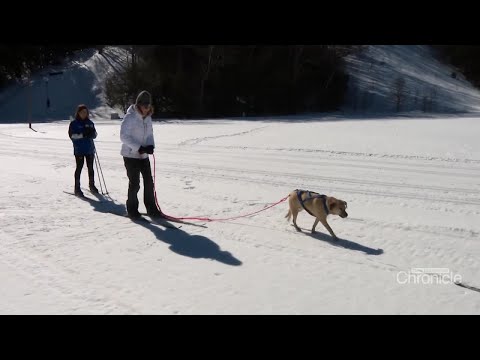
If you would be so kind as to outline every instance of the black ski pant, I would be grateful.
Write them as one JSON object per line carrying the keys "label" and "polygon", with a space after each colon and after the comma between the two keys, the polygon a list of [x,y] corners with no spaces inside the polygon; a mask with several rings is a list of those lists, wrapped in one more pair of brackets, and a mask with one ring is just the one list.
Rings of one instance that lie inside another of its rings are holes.
{"label": "black ski pant", "polygon": [[143,159],[128,158],[124,156],[124,162],[129,180],[128,196],[127,203],[127,210],[128,214],[134,214],[138,213],[139,202],[137,195],[140,189],[140,174],[142,174],[144,190],[144,203],[148,214],[156,214],[159,212],[156,205],[154,193],[154,186],[149,158]]}
{"label": "black ski pant", "polygon": [[75,155],[76,162],[75,179],[75,188],[76,190],[80,190],[80,182],[81,174],[84,164],[86,158],[89,180],[89,185],[94,185],[94,170],[93,166],[94,160],[94,154],[90,155]]}

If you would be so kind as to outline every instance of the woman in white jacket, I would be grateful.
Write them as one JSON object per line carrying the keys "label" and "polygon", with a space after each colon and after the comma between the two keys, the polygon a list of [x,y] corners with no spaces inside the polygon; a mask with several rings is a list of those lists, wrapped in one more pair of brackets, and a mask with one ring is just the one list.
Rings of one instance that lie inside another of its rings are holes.
{"label": "woman in white jacket", "polygon": [[138,210],[139,203],[137,195],[140,189],[140,175],[142,173],[144,189],[144,202],[148,215],[152,217],[161,217],[162,215],[156,205],[154,194],[154,187],[149,158],[148,154],[153,154],[155,146],[151,116],[153,112],[150,92],[142,91],[137,97],[135,105],[130,106],[122,122],[120,136],[122,144],[121,155],[123,156],[129,182],[127,205],[128,217],[137,218],[141,216]]}

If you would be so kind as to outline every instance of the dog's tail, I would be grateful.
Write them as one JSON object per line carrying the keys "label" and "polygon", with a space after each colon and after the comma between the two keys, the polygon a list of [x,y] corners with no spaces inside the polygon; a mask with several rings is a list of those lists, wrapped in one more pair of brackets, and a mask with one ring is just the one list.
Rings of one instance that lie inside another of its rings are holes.
{"label": "dog's tail", "polygon": [[290,221],[292,214],[291,210],[290,209],[285,217],[286,219],[287,217],[287,221]]}

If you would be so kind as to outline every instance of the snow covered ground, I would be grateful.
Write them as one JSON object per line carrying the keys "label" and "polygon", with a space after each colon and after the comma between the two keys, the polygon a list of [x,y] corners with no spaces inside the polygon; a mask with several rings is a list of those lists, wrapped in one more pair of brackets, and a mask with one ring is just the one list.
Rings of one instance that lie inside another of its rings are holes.
{"label": "snow covered ground", "polygon": [[[335,196],[348,202],[349,218],[329,217],[328,221],[341,240],[334,242],[320,224],[317,234],[297,233],[284,217],[287,212],[286,202],[250,218],[208,223],[204,227],[184,226],[177,231],[146,223],[136,223],[110,213],[124,210],[128,183],[120,152],[120,121],[94,119],[99,133],[96,145],[112,201],[99,200],[87,191],[88,202],[64,193],[73,190],[74,157],[71,143],[67,135],[68,121],[34,124],[35,133],[24,124],[0,124],[0,183],[0,313],[119,314],[480,314],[480,293],[450,283],[437,283],[439,275],[424,275],[418,284],[404,278],[417,268],[443,268],[471,286],[480,287],[480,142],[480,117],[381,119],[327,117],[301,120],[240,121],[224,120],[155,123],[157,192],[162,209],[170,215],[225,217],[256,211],[285,197],[292,189],[301,188]],[[314,219],[302,211],[298,221],[301,228],[310,229]],[[86,168],[81,183],[87,185]]]}

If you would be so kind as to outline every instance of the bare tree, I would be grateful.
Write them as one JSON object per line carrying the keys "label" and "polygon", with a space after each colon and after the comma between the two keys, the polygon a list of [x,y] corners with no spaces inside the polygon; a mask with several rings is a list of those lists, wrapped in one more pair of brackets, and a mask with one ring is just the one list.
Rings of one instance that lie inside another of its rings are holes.
{"label": "bare tree", "polygon": [[365,112],[369,107],[369,99],[370,95],[368,91],[366,90],[362,92],[361,101],[361,109]]}
{"label": "bare tree", "polygon": [[407,92],[406,83],[404,78],[399,76],[394,82],[392,90],[396,105],[396,112],[400,111],[402,104],[404,103]]}
{"label": "bare tree", "polygon": [[430,109],[432,111],[434,111],[437,99],[437,89],[434,87],[432,87],[430,93],[430,100],[431,98]]}
{"label": "bare tree", "polygon": [[356,88],[355,87],[352,93],[352,99],[353,111],[356,113],[358,109],[358,106],[359,90]]}
{"label": "bare tree", "polygon": [[302,56],[304,48],[304,46],[302,45],[297,45],[292,48],[293,56],[293,64],[292,79],[292,83],[295,88],[303,63],[301,60],[302,60]]}
{"label": "bare tree", "polygon": [[430,104],[431,102],[429,97],[425,95],[424,94],[423,99],[422,108],[423,112],[427,112],[430,111]]}
{"label": "bare tree", "polygon": [[208,48],[206,55],[206,60],[204,64],[202,64],[202,71],[200,91],[199,102],[199,108],[201,115],[204,111],[205,84],[209,79],[210,75],[214,68],[220,65],[223,61],[222,50],[221,48],[211,45]]}

